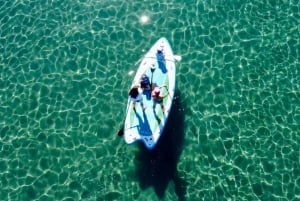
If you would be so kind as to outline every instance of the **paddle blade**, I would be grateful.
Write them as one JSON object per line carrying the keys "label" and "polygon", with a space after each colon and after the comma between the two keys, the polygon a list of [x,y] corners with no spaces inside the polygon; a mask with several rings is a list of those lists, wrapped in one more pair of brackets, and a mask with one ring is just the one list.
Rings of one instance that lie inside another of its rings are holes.
{"label": "paddle blade", "polygon": [[174,55],[174,59],[177,61],[181,61],[182,58],[181,55]]}
{"label": "paddle blade", "polygon": [[123,136],[124,134],[124,130],[125,129],[121,128],[118,133],[118,136]]}

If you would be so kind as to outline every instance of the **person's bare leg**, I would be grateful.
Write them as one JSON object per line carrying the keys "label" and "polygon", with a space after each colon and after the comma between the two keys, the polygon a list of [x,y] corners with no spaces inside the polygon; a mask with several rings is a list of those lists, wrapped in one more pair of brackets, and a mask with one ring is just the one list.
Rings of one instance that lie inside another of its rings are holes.
{"label": "person's bare leg", "polygon": [[133,110],[136,111],[135,104],[135,102],[133,102]]}
{"label": "person's bare leg", "polygon": [[165,110],[163,103],[160,104],[163,112],[164,114]]}
{"label": "person's bare leg", "polygon": [[141,106],[144,111],[146,108],[143,103],[144,102],[141,102]]}

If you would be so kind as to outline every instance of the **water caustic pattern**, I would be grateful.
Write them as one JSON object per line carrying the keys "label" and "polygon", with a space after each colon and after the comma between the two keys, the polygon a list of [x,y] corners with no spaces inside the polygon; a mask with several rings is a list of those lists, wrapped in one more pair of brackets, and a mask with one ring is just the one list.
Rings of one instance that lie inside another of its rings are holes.
{"label": "water caustic pattern", "polygon": [[[157,1],[95,1],[91,0],[71,1],[0,1],[0,176],[0,200],[205,200],[300,200],[300,136],[300,104],[299,42],[300,4],[298,0],[246,1],[233,0]],[[139,145],[127,146],[123,139],[117,137],[118,130],[124,120],[128,88],[133,78],[131,73],[138,68],[134,64],[159,37],[165,37],[169,40],[175,54],[181,54],[183,59],[177,66],[177,91],[167,128],[155,150],[149,152]]]}

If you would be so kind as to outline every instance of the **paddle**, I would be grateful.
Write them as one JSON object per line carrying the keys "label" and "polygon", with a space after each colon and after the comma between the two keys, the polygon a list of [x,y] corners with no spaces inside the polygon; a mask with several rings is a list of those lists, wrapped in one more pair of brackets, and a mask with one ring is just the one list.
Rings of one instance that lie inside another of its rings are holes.
{"label": "paddle", "polygon": [[168,94],[170,98],[171,99],[172,99],[167,86],[166,85],[162,86],[165,87]]}
{"label": "paddle", "polygon": [[181,61],[182,58],[181,55],[174,55],[174,59],[177,61]]}
{"label": "paddle", "polygon": [[[124,135],[124,121],[123,124],[122,126],[118,132],[118,136],[123,136]],[[127,107],[126,112],[124,120],[125,122],[126,117],[128,113],[129,107],[128,109]]]}
{"label": "paddle", "polygon": [[[182,56],[180,55],[173,55],[174,60],[179,62],[180,61],[182,60]],[[142,59],[146,58],[150,58],[157,59],[157,57],[147,57],[145,56],[141,58],[135,63],[135,66],[142,61]],[[165,59],[163,60],[170,61],[174,61],[171,59]]]}
{"label": "paddle", "polygon": [[150,86],[152,91],[153,78],[153,74],[156,68],[155,64],[154,66],[153,64],[151,67],[151,81]]}
{"label": "paddle", "polygon": [[124,134],[124,124],[120,130],[119,129],[118,136],[123,136]]}

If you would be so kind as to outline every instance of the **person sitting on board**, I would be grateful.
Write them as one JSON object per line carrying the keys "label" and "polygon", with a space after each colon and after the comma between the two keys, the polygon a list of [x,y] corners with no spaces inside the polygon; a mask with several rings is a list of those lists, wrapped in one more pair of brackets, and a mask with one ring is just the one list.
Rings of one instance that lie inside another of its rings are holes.
{"label": "person sitting on board", "polygon": [[151,90],[151,86],[149,78],[146,74],[143,74],[140,81],[141,87],[143,90]]}
{"label": "person sitting on board", "polygon": [[162,88],[167,86],[156,87],[158,86],[156,86],[153,90],[151,94],[153,99],[153,110],[155,110],[156,104],[160,104],[163,112],[164,112],[164,108],[163,101],[164,98],[170,94],[168,93],[165,95],[164,96],[160,95],[161,89]]}
{"label": "person sitting on board", "polygon": [[130,101],[134,102],[133,103],[133,108],[135,111],[135,104],[136,102],[140,102],[141,106],[143,109],[144,111],[145,109],[145,108],[143,104],[143,98],[141,92],[142,92],[140,87],[138,86],[140,85],[136,85],[134,86],[133,87],[129,92]]}

